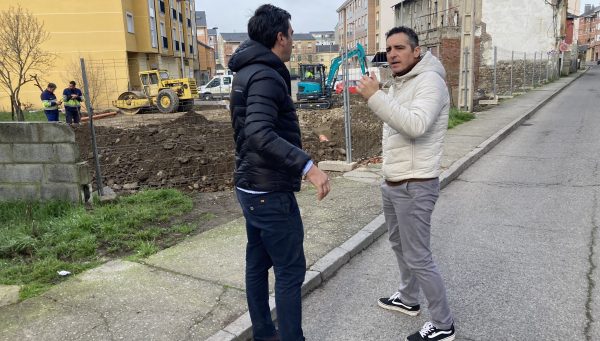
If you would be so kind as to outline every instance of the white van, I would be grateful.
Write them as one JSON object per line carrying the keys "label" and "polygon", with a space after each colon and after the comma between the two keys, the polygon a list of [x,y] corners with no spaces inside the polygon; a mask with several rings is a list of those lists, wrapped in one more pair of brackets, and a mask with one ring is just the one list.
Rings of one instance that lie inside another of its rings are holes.
{"label": "white van", "polygon": [[198,90],[200,98],[204,100],[218,99],[222,99],[229,98],[231,90],[231,86],[233,78],[233,75],[217,75],[210,80],[206,85],[200,86]]}

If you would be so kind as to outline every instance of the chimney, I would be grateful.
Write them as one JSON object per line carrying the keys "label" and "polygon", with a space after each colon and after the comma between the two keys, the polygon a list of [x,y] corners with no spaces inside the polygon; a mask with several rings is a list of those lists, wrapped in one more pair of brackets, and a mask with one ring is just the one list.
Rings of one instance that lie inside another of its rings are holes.
{"label": "chimney", "polygon": [[585,4],[584,14],[585,13],[586,13],[592,9],[593,8],[592,4]]}

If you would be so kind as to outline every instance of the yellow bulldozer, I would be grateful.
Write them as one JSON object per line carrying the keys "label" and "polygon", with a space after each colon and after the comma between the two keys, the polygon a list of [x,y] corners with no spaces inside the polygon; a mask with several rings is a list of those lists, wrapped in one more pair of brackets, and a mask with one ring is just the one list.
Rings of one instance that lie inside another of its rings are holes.
{"label": "yellow bulldozer", "polygon": [[191,78],[171,79],[166,70],[151,70],[139,72],[140,80],[143,88],[142,91],[127,91],[120,94],[117,100],[113,101],[113,105],[118,108],[126,115],[135,115],[143,109],[157,109],[163,113],[169,113],[181,111],[188,111],[192,109],[194,104],[194,99],[198,97],[198,92],[195,80]]}

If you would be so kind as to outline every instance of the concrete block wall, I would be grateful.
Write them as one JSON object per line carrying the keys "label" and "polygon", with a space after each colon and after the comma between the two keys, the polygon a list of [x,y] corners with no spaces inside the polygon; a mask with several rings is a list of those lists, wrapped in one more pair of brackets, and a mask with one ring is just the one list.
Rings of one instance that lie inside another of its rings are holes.
{"label": "concrete block wall", "polygon": [[90,172],[86,163],[80,160],[78,147],[75,141],[75,134],[69,126],[60,123],[40,122],[9,122],[0,124],[0,200],[4,201],[17,200],[47,200],[56,199],[77,202],[83,201],[83,186],[87,186],[91,180]]}

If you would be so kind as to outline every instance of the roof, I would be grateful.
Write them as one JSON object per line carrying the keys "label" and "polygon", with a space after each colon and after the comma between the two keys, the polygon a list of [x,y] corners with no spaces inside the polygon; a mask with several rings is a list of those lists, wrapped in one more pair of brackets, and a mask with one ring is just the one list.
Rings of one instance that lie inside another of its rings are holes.
{"label": "roof", "polygon": [[335,44],[333,45],[317,45],[316,47],[316,51],[317,53],[328,52],[339,52],[339,45]]}
{"label": "roof", "polygon": [[588,11],[580,15],[580,17],[587,17],[592,15],[600,11],[600,6],[596,6],[598,7],[593,7]]}
{"label": "roof", "polygon": [[195,13],[195,17],[196,25],[198,26],[205,27],[207,26],[206,15],[205,11],[196,11]]}
{"label": "roof", "polygon": [[249,39],[249,37],[247,33],[220,33],[221,38],[225,41],[230,42],[242,42],[248,39]]}
{"label": "roof", "polygon": [[311,34],[307,33],[294,33],[293,35],[293,39],[297,41],[305,41],[309,40],[313,41],[316,40]]}
{"label": "roof", "polygon": [[313,35],[316,34],[335,34],[335,31],[310,31],[309,33]]}
{"label": "roof", "polygon": [[207,32],[208,30],[208,35],[217,35],[217,30],[215,29],[208,29]]}

